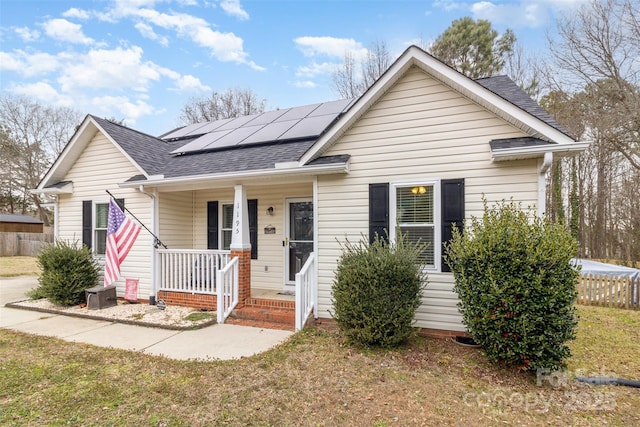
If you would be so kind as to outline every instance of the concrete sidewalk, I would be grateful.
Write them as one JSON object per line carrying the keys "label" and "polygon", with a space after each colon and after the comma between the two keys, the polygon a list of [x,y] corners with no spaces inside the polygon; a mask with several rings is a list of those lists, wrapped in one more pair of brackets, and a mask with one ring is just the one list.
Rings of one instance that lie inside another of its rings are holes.
{"label": "concrete sidewalk", "polygon": [[225,360],[251,356],[265,351],[285,341],[291,336],[293,332],[225,324],[215,325],[198,330],[176,331],[59,315],[5,307],[6,303],[18,301],[26,299],[25,292],[37,286],[37,277],[21,277],[0,279],[0,328],[63,339],[67,341],[92,344],[97,346],[135,351],[180,360],[196,359],[201,360]]}

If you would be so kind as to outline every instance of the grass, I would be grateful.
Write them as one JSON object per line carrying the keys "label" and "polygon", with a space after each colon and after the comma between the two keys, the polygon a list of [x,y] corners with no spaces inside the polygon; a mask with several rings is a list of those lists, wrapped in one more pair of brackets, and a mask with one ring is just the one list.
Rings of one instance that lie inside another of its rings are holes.
{"label": "grass", "polygon": [[208,320],[213,318],[214,317],[212,313],[208,312],[193,312],[186,316],[185,319],[190,321],[195,322],[202,320]]}
{"label": "grass", "polygon": [[13,256],[11,257],[0,257],[0,277],[8,277],[24,275],[36,275],[40,274],[40,269],[37,263],[37,257],[19,256]]}
{"label": "grass", "polygon": [[[640,415],[640,394],[637,389],[609,386],[596,387],[572,381],[551,385],[546,381],[537,386],[535,376],[487,362],[479,350],[460,346],[447,339],[417,338],[400,350],[384,351],[349,346],[338,331],[330,329],[309,329],[297,334],[285,344],[260,355],[235,361],[185,362],[0,330],[0,425],[136,425],[161,426],[202,425],[352,425],[364,426],[419,425],[634,425]],[[616,376],[640,379],[640,313],[596,307],[578,307],[581,317],[577,340],[572,343],[574,355],[569,361],[569,373],[602,372]]]}

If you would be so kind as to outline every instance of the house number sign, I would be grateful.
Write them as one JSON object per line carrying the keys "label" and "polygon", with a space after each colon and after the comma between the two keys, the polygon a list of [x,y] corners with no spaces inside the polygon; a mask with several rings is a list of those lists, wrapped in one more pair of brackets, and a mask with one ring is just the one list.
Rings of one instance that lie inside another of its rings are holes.
{"label": "house number sign", "polygon": [[264,234],[276,234],[276,228],[273,226],[268,226],[264,228]]}

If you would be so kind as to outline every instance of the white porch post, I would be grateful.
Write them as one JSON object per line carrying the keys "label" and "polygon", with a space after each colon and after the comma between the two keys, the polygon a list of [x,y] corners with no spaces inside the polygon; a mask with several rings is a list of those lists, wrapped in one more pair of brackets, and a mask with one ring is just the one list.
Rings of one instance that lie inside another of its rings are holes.
{"label": "white porch post", "polygon": [[248,207],[246,193],[243,185],[235,185],[235,190],[233,214],[233,224],[232,239],[230,245],[230,250],[240,250],[251,249],[249,230]]}
{"label": "white porch post", "polygon": [[235,191],[233,215],[232,239],[230,244],[231,258],[239,257],[238,274],[238,301],[237,308],[242,308],[246,299],[250,298],[251,294],[251,249],[248,214],[248,206],[246,192],[243,185],[235,185]]}

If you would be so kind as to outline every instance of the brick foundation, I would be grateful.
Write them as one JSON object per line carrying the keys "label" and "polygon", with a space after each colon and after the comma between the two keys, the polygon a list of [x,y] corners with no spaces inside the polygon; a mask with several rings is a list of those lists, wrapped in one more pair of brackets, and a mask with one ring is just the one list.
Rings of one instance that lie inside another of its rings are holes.
{"label": "brick foundation", "polygon": [[217,308],[217,295],[201,294],[194,294],[182,292],[166,291],[159,291],[157,295],[157,300],[161,299],[165,301],[167,305],[174,305],[193,308],[210,311],[215,311]]}
{"label": "brick foundation", "polygon": [[250,298],[251,294],[251,249],[244,250],[231,250],[230,256],[231,258],[238,257],[239,266],[239,295],[237,308],[241,308],[245,305],[245,301]]}

